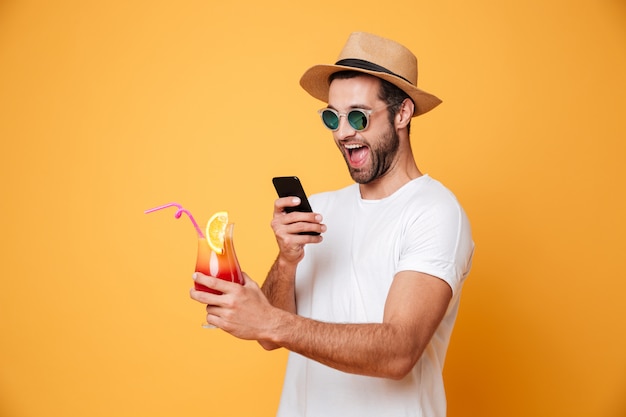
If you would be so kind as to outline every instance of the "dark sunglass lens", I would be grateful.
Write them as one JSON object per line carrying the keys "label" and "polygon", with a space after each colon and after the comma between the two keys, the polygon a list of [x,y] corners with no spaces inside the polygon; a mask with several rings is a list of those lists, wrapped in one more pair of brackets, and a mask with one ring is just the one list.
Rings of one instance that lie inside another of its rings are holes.
{"label": "dark sunglass lens", "polygon": [[353,110],[348,113],[347,117],[350,124],[355,130],[362,130],[366,128],[368,123],[366,114],[364,112],[357,110]]}
{"label": "dark sunglass lens", "polygon": [[339,117],[333,112],[329,110],[325,110],[323,111],[322,112],[322,120],[326,127],[332,130],[336,130],[338,128],[339,122]]}

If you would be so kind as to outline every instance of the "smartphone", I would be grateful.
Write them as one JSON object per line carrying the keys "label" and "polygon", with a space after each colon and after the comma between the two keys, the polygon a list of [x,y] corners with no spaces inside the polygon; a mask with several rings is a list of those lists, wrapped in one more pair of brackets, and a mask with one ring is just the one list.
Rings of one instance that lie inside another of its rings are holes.
{"label": "smartphone", "polygon": [[[298,206],[292,207],[286,207],[285,211],[289,213],[294,211],[307,212],[312,212],[312,209],[302,185],[298,177],[294,176],[286,176],[284,177],[274,177],[272,180],[274,186],[279,197],[286,197],[295,196],[299,198],[301,202]],[[303,232],[300,234],[316,235],[320,234],[316,232]]]}

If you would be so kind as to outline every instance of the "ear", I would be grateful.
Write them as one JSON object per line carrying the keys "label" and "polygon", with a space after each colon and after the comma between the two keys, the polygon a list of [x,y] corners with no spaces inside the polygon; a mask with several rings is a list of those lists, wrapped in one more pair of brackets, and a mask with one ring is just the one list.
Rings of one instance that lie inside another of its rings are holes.
{"label": "ear", "polygon": [[396,128],[400,129],[406,127],[410,122],[414,112],[415,106],[412,100],[407,97],[402,103],[400,108],[396,115],[395,122],[396,120]]}

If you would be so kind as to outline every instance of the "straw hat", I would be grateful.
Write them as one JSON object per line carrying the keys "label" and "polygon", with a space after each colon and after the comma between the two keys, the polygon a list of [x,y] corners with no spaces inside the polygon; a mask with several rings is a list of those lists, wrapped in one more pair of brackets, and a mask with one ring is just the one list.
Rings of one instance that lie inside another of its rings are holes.
{"label": "straw hat", "polygon": [[415,103],[415,109],[413,117],[427,112],[441,103],[440,99],[422,90],[417,88],[418,71],[417,66],[417,60],[414,54],[406,48],[398,43],[372,34],[361,32],[355,32],[350,35],[335,65],[316,65],[307,70],[300,80],[300,85],[312,96],[322,101],[328,102],[329,76],[334,73],[345,70],[353,70],[376,76],[393,84],[409,95]]}

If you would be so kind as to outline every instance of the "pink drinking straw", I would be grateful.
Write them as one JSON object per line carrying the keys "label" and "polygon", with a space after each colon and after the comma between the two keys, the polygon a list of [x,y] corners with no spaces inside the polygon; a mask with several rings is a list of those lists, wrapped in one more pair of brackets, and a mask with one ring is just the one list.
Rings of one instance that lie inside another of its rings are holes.
{"label": "pink drinking straw", "polygon": [[176,203],[170,203],[165,205],[160,206],[150,209],[144,211],[145,214],[160,210],[169,207],[177,207],[178,209],[174,215],[176,219],[179,219],[183,213],[187,214],[193,225],[198,234],[199,238],[203,238],[205,237],[197,223],[191,213],[187,210],[183,208],[180,204]]}

